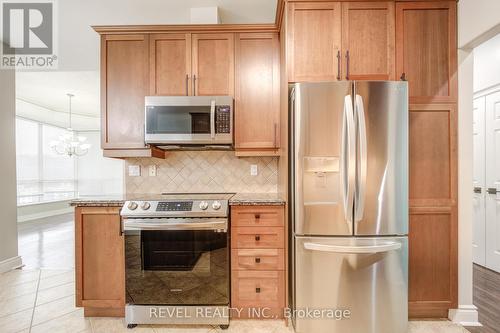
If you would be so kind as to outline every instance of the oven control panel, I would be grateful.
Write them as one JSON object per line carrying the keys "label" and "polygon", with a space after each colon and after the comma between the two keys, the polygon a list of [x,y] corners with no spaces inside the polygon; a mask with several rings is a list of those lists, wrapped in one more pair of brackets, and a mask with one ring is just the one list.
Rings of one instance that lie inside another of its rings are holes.
{"label": "oven control panel", "polygon": [[227,217],[229,212],[228,200],[172,200],[150,201],[142,201],[138,200],[134,201],[127,201],[122,208],[120,214],[124,217],[156,218],[161,217]]}

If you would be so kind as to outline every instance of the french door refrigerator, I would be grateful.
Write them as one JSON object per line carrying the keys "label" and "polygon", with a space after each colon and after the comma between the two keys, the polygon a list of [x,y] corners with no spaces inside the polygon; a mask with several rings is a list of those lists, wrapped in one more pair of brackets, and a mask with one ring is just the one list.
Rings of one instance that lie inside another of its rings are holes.
{"label": "french door refrigerator", "polygon": [[291,130],[290,175],[291,188],[292,254],[291,308],[292,320],[297,333],[402,333],[407,331],[408,253],[408,106],[407,82],[375,81],[340,81],[319,83],[298,83],[290,85]]}

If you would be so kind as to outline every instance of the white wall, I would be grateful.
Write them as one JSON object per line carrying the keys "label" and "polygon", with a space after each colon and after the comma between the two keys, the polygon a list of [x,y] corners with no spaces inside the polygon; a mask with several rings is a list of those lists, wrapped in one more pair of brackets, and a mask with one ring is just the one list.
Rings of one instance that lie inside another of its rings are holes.
{"label": "white wall", "polygon": [[1,158],[0,167],[0,213],[0,272],[10,269],[20,264],[20,258],[18,257],[17,226],[16,208],[17,204],[16,200],[16,163],[15,136],[15,72],[10,70],[0,70],[0,154]]}
{"label": "white wall", "polygon": [[[475,48],[474,49],[474,73],[473,77],[474,83],[474,93],[487,89],[500,84],[500,34],[499,34]],[[497,15],[500,17],[500,11]]]}
{"label": "white wall", "polygon": [[77,166],[78,195],[99,195],[124,194],[124,160],[108,158],[103,157],[103,152],[100,146],[100,132],[96,131],[90,132],[79,132],[79,135],[85,136],[92,146],[89,150],[88,154],[78,157]]}
{"label": "white wall", "polygon": [[500,0],[460,0],[458,3],[458,46],[461,48],[466,47],[471,48],[476,46],[500,32]]}

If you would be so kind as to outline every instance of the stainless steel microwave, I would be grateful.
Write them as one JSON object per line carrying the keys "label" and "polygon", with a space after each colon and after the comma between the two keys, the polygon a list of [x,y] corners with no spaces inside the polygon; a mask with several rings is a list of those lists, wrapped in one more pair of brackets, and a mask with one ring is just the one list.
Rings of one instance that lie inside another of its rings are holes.
{"label": "stainless steel microwave", "polygon": [[145,101],[145,143],[165,147],[170,147],[190,145],[215,146],[219,145],[232,146],[233,142],[233,98],[229,96],[146,96]]}

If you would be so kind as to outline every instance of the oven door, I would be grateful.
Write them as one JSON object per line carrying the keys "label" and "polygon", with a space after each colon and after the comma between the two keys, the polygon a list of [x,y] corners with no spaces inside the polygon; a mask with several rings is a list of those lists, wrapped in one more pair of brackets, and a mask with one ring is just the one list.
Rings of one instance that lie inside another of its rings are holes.
{"label": "oven door", "polygon": [[199,305],[229,305],[229,259],[227,224],[227,219],[205,218],[203,219],[158,219],[128,219],[123,221],[123,228],[125,236],[126,282],[127,305],[183,305],[188,306]]}
{"label": "oven door", "polygon": [[175,145],[192,144],[214,145],[221,144],[232,144],[233,140],[232,131],[232,98],[225,96],[221,97],[213,96],[190,96],[192,97],[178,96],[169,97],[163,96],[147,96],[145,102],[146,106],[145,111],[145,142],[149,144]]}

